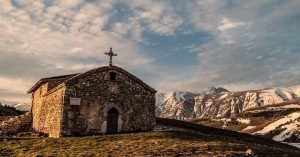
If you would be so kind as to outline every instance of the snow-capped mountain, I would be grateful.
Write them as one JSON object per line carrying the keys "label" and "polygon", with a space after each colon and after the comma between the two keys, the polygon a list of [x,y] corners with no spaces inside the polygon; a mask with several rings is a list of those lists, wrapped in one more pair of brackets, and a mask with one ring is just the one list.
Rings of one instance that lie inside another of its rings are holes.
{"label": "snow-capped mountain", "polygon": [[161,93],[157,93],[156,98],[156,116],[167,118],[171,118],[183,120],[183,119],[200,118],[228,117],[233,117],[239,114],[248,109],[257,107],[262,106],[281,103],[288,100],[292,100],[296,99],[300,97],[300,93],[296,93],[300,90],[300,86],[292,86],[294,87],[284,88],[279,87],[277,88],[271,88],[258,90],[254,90],[238,92],[230,92],[223,88],[217,88],[213,87],[205,91],[200,94],[195,94],[188,92],[179,92]]}
{"label": "snow-capped mountain", "polygon": [[157,116],[182,120],[187,120],[195,123],[237,131],[251,134],[260,135],[281,142],[289,142],[300,143],[300,85],[286,88],[279,87],[277,88],[271,88],[238,92],[228,92],[228,90],[221,90],[209,89],[199,94],[194,94],[187,92],[158,93],[156,98]]}
{"label": "snow-capped mountain", "polygon": [[159,93],[156,94],[156,115],[157,117],[170,118],[179,120],[183,120],[193,118],[195,115],[194,109],[195,103],[195,98],[198,96],[208,94],[219,94],[229,92],[229,91],[221,87],[211,87],[202,92],[202,94],[196,93],[187,92],[175,91],[167,93],[163,92]]}
{"label": "snow-capped mountain", "polygon": [[206,94],[195,97],[195,105],[194,107],[195,117],[207,118],[212,117],[230,117],[235,116],[240,113],[248,109],[266,105],[277,104],[289,100],[293,100],[298,98],[297,94],[292,89],[288,88],[271,88],[267,89],[257,90],[238,92],[232,92],[216,94]]}
{"label": "snow-capped mountain", "polygon": [[175,91],[177,92],[161,93],[157,93],[156,96],[156,116],[158,117],[171,118],[176,119],[183,120],[189,117],[193,117],[194,111],[195,97],[198,95],[188,92],[181,92]]}
{"label": "snow-capped mountain", "polygon": [[214,127],[222,128],[242,132],[257,135],[263,136],[277,141],[284,142],[300,143],[300,100],[286,101],[282,103],[277,104],[258,107],[249,109],[240,114],[235,117],[223,118],[212,118],[208,119],[204,118],[197,118],[189,121],[196,123]]}
{"label": "snow-capped mountain", "polygon": [[203,94],[214,94],[221,93],[225,93],[230,92],[226,89],[221,87],[209,87],[211,88],[207,88],[207,89],[203,91]]}
{"label": "snow-capped mountain", "polygon": [[26,103],[20,103],[16,104],[10,105],[16,108],[17,110],[22,111],[29,111],[31,107],[30,104]]}

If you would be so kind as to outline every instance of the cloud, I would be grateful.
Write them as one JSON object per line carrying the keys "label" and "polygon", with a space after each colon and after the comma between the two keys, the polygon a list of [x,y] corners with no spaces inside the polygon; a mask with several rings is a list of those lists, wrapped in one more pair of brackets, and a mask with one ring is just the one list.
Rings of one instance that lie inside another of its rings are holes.
{"label": "cloud", "polygon": [[224,18],[221,23],[218,27],[217,29],[221,31],[226,31],[226,30],[235,28],[241,26],[245,25],[244,24],[243,22],[234,22],[227,18]]}
{"label": "cloud", "polygon": [[[1,56],[0,61],[0,78],[5,78],[5,80],[1,80],[0,87],[3,91],[1,98],[2,99],[10,93],[18,93],[23,92],[25,98],[25,93],[30,86],[26,84],[18,86],[14,86],[14,81],[21,79],[22,83],[28,82],[32,86],[39,78],[85,71],[100,66],[107,65],[107,59],[104,52],[112,46],[122,59],[115,59],[119,66],[130,67],[147,63],[150,59],[144,54],[138,54],[138,50],[134,43],[119,35],[114,32],[105,31],[103,30],[109,19],[113,11],[112,2],[107,2],[75,1],[71,1],[55,1],[50,4],[46,4],[41,1],[21,1],[1,2],[0,23],[0,31],[3,32],[0,36],[0,52]],[[128,63],[133,57],[136,59]],[[13,90],[18,88],[18,92]],[[9,98],[16,100],[18,98]]]}
{"label": "cloud", "polygon": [[[274,0],[257,1],[217,0],[185,1],[171,1],[109,0],[105,1],[95,0],[12,0],[0,1],[0,77],[5,84],[0,81],[0,100],[8,97],[15,100],[24,99],[21,93],[36,81],[42,77],[81,72],[100,66],[107,65],[107,57],[102,54],[111,47],[119,56],[114,58],[114,63],[134,73],[159,90],[186,90],[199,91],[210,86],[223,86],[235,90],[240,90],[276,86],[290,85],[299,83],[299,75],[300,64],[298,60],[300,54],[298,25],[300,25],[299,10],[300,2],[296,0],[278,2]],[[13,80],[19,80],[20,90],[14,92],[14,88],[8,89],[7,85],[13,84]]]}
{"label": "cloud", "polygon": [[19,92],[23,92],[23,91],[28,89],[29,86],[30,88],[31,82],[27,82],[21,79],[16,79],[12,80],[7,78],[2,78],[1,76],[0,80],[1,84],[0,88],[3,90],[9,90],[10,92],[14,92],[18,93]]}
{"label": "cloud", "polygon": [[[122,19],[122,22],[118,22],[113,25],[113,30],[123,35],[127,35],[137,42],[146,42],[143,37],[143,32],[149,32],[165,36],[175,35],[175,32],[180,26],[183,22],[183,19],[175,11],[170,5],[171,4],[161,1],[148,1],[128,0],[126,4],[122,4],[128,7],[129,17],[128,16],[126,20]],[[116,16],[122,16],[123,10],[117,11],[115,13]],[[125,8],[127,7],[122,6]]]}
{"label": "cloud", "polygon": [[[198,54],[199,59],[198,72],[193,76],[193,80],[189,86],[193,87],[195,83],[203,87],[206,86],[221,85],[229,87],[235,90],[240,90],[251,89],[259,87],[284,86],[299,83],[300,72],[296,72],[300,67],[299,63],[296,58],[300,57],[299,49],[296,43],[294,42],[299,34],[295,31],[297,26],[300,25],[299,21],[294,20],[300,14],[295,8],[300,5],[299,1],[292,1],[285,3],[278,4],[273,1],[260,2],[244,1],[243,3],[235,2],[233,9],[227,9],[222,12],[218,12],[212,15],[208,14],[211,19],[204,20],[209,24],[201,25],[195,23],[194,27],[203,30],[209,30],[214,36],[214,40],[210,43],[193,48]],[[221,4],[204,6],[213,10],[220,10],[229,5],[229,1]],[[274,9],[262,15],[258,14],[268,8],[273,7],[272,4],[281,9]],[[204,0],[197,8],[200,10]],[[213,1],[207,4],[212,4],[216,1]],[[294,24],[287,23],[288,20]],[[192,17],[196,16],[191,13]],[[196,89],[200,88],[197,85]]]}
{"label": "cloud", "polygon": [[0,100],[7,102],[15,102],[13,103],[22,102],[28,102],[28,98],[24,93],[24,91],[27,91],[30,87],[33,82],[29,82],[25,80],[21,79],[12,79],[8,78],[0,77],[0,83],[1,81],[0,88]]}

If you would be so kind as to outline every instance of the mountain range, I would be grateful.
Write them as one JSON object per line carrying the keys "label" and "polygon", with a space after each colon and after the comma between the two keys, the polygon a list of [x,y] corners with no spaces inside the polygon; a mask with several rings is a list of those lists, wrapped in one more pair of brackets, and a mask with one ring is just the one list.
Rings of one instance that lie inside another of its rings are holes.
{"label": "mountain range", "polygon": [[299,98],[297,93],[297,89],[300,89],[300,85],[284,88],[280,87],[276,88],[270,88],[255,90],[244,91],[234,92],[230,92],[224,88],[220,88],[213,87],[199,94],[188,92],[182,92],[178,91],[166,93],[162,92],[156,94],[156,109],[157,107],[156,115],[160,117],[167,118],[182,120],[197,118],[211,118],[232,117],[237,115],[248,109],[263,106],[281,103],[290,100],[294,100]]}
{"label": "mountain range", "polygon": [[223,88],[216,88],[214,87],[203,92],[196,94],[188,92],[157,93],[156,98],[157,96],[156,106],[157,110],[156,114],[160,117],[187,121],[199,124],[237,131],[252,134],[263,136],[281,142],[291,142],[300,143],[300,99],[299,92],[300,86],[293,86],[285,88],[282,87],[243,91],[237,92],[230,92]]}

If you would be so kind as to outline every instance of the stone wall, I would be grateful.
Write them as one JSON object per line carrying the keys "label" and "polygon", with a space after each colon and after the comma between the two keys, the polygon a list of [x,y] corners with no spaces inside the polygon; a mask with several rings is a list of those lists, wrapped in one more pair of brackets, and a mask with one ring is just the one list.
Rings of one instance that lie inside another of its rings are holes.
{"label": "stone wall", "polygon": [[[121,69],[112,67],[108,67],[103,70],[103,68],[98,69],[73,79],[67,83],[66,94],[64,98],[64,108],[62,130],[63,135],[71,136],[76,135],[82,135],[102,133],[106,133],[107,113],[111,108],[115,108],[119,111],[118,128],[118,132],[127,132],[136,131],[153,130],[155,123],[155,90],[150,90],[143,84],[135,80],[132,75]],[[81,98],[81,106],[76,106],[70,105],[70,98],[73,97]],[[110,80],[110,72],[114,72],[116,75],[116,80]]]}
{"label": "stone wall", "polygon": [[50,137],[60,137],[61,129],[62,108],[63,102],[63,98],[65,91],[65,87],[61,87],[55,91],[50,93],[45,96],[44,109],[46,116],[45,120],[44,121],[44,133],[48,133]]}
{"label": "stone wall", "polygon": [[50,137],[59,137],[60,135],[61,127],[60,129],[61,123],[62,111],[63,97],[65,89],[65,87],[62,87],[56,90],[49,93],[48,90],[48,84],[46,83],[33,93],[33,98],[32,111],[31,109],[33,120],[33,129],[36,131],[41,132],[48,133]]}
{"label": "stone wall", "polygon": [[32,106],[31,110],[33,121],[32,126],[33,124],[33,129],[38,131],[43,129],[42,125],[43,127],[43,120],[45,119],[45,115],[43,111],[44,98],[43,95],[47,92],[45,92],[47,88],[47,84],[44,84],[37,89],[37,90],[32,93]]}

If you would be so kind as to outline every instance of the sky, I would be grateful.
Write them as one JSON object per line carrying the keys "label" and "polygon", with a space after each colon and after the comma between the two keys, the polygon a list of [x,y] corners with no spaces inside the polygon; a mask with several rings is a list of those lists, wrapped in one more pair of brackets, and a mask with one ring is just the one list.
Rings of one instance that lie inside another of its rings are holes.
{"label": "sky", "polygon": [[27,90],[37,82],[40,78],[82,72],[95,68],[108,65],[108,57],[104,54],[111,47],[118,56],[113,59],[114,64],[132,73],[154,88],[159,91],[187,91],[198,92],[212,86],[220,86],[235,91],[281,86],[290,86],[300,84],[300,0],[188,0],[166,0],[162,1],[150,0],[0,0],[0,101],[10,103],[29,102],[30,95],[25,94]]}

